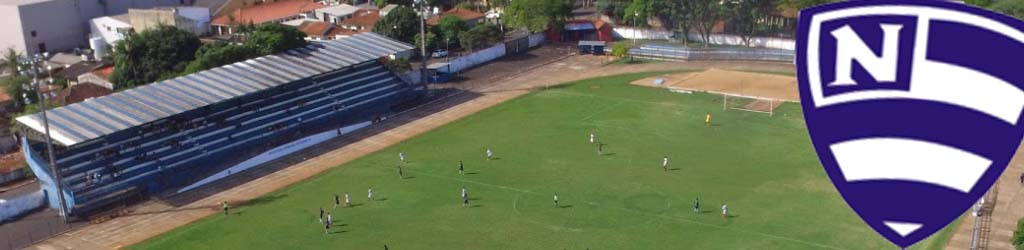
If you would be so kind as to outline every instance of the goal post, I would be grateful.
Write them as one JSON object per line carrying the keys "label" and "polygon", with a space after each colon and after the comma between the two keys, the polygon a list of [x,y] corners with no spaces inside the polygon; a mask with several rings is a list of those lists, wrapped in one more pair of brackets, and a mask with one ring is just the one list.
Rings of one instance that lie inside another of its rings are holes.
{"label": "goal post", "polygon": [[723,98],[723,110],[736,110],[768,114],[769,116],[773,116],[774,110],[776,108],[781,104],[781,101],[776,99],[760,97],[744,96],[729,94],[722,94]]}

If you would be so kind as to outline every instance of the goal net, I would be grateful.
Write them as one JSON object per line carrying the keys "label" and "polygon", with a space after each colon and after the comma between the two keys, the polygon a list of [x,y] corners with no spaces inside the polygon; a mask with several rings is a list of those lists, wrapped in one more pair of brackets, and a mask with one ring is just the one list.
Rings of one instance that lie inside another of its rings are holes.
{"label": "goal net", "polygon": [[762,113],[772,116],[774,109],[781,105],[782,101],[769,98],[745,96],[727,94],[723,94],[723,109],[730,110],[735,110]]}

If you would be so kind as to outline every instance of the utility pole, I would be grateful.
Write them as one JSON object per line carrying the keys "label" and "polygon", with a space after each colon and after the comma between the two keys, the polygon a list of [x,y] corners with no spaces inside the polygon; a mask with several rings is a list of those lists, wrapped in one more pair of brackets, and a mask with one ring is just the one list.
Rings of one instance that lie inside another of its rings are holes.
{"label": "utility pole", "polygon": [[[42,116],[46,141],[48,161],[57,189],[60,213],[65,224],[68,222],[68,211],[64,195],[64,191],[62,175],[55,162],[55,155],[47,115],[47,109],[45,97],[42,92],[42,82],[39,80],[41,64],[44,60],[44,55],[36,54],[29,58],[25,63],[29,72],[33,75],[32,86],[26,86],[26,89],[33,90],[36,92]],[[52,86],[53,80],[51,73],[52,68],[47,66],[48,81]]]}
{"label": "utility pole", "polygon": [[420,6],[421,13],[420,14],[421,38],[421,53],[423,60],[421,64],[421,78],[425,83],[427,80],[426,69],[429,58],[427,54],[425,36],[425,21],[427,17],[427,11],[426,4],[425,0],[415,0]]}

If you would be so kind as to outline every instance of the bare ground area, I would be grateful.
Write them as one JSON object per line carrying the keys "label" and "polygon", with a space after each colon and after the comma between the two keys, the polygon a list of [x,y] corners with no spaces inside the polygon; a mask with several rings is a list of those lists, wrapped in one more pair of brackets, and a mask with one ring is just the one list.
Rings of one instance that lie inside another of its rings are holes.
{"label": "bare ground area", "polygon": [[978,238],[975,249],[1009,250],[1016,249],[1012,244],[1013,233],[1017,226],[1017,221],[1024,216],[1024,184],[1019,179],[1024,173],[1024,145],[1017,150],[1011,162],[992,189],[992,194],[988,200],[984,210],[983,216],[975,217],[969,213],[964,214],[961,222],[946,246],[946,250],[970,249],[973,230],[975,222],[979,224]]}
{"label": "bare ground area", "polygon": [[180,199],[186,202],[167,200],[151,200],[131,207],[128,214],[97,224],[85,226],[62,234],[33,246],[28,249],[115,249],[134,244],[219,212],[220,202],[227,201],[238,206],[269,201],[274,198],[263,195],[304,180],[324,171],[483,110],[527,93],[531,90],[588,78],[628,73],[712,68],[756,71],[793,72],[793,65],[783,64],[736,62],[677,62],[603,66],[603,58],[591,56],[559,56],[558,49],[546,46],[531,52],[531,56],[508,58],[512,60],[528,60],[524,62],[509,62],[505,59],[466,72],[467,79],[457,84],[465,91],[416,108],[351,135],[326,142],[312,149],[293,154],[255,169],[185,194]]}
{"label": "bare ground area", "polygon": [[[759,73],[736,70],[728,70],[716,68],[712,68],[705,71],[669,74],[637,80],[632,83],[643,86],[662,87],[685,91],[702,91],[714,93],[726,93],[735,95],[774,99],[797,102],[799,98],[796,77],[784,75],[785,71],[778,73]],[[664,82],[659,85],[654,84],[659,80]]]}

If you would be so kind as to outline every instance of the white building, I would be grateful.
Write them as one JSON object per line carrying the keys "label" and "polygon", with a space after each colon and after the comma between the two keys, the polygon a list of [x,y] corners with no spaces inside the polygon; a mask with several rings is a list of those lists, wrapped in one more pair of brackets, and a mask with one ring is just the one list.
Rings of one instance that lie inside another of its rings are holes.
{"label": "white building", "polygon": [[351,18],[354,13],[360,9],[352,5],[344,4],[330,6],[317,9],[314,12],[317,19],[324,22],[336,24],[346,19]]}
{"label": "white building", "polygon": [[89,21],[90,31],[90,37],[99,37],[107,46],[107,48],[112,48],[115,43],[123,39],[131,32],[133,28],[129,20],[128,14],[122,14],[122,15],[98,17]]}
{"label": "white building", "polygon": [[[89,23],[90,30],[89,34],[90,38],[101,38],[107,48],[101,51],[112,51],[115,44],[126,37],[130,32],[141,32],[162,25],[170,25],[202,37],[209,33],[210,15],[209,8],[199,7],[179,6],[181,7],[160,7],[149,9],[129,9],[128,13],[119,15],[93,18]],[[91,48],[95,50],[101,50],[101,48]]]}
{"label": "white building", "polygon": [[160,6],[190,5],[192,0],[105,0],[101,1],[63,0],[1,0],[0,6],[0,49],[12,48],[21,53],[56,52],[88,47],[88,35],[90,28],[90,20],[97,17],[115,15],[126,13],[129,8],[150,8]]}

